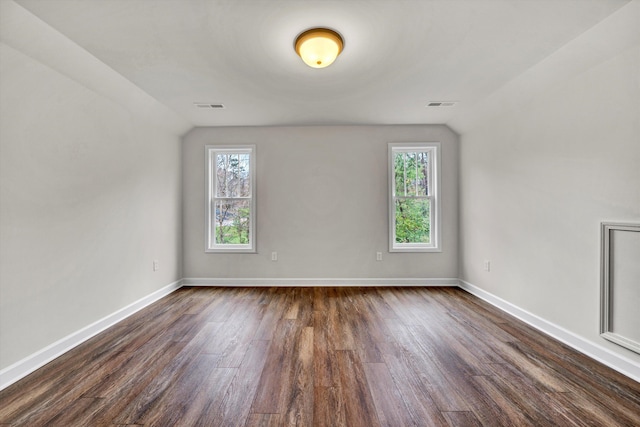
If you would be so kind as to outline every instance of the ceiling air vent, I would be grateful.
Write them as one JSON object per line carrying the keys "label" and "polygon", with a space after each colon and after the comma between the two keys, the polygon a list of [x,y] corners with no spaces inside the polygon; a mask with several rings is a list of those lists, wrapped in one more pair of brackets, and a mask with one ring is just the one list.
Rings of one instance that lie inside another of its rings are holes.
{"label": "ceiling air vent", "polygon": [[433,101],[435,102],[430,102],[425,106],[428,107],[452,107],[456,105],[458,101]]}
{"label": "ceiling air vent", "polygon": [[196,103],[193,104],[198,108],[207,109],[223,109],[225,108],[223,104],[202,103],[200,103],[196,102]]}

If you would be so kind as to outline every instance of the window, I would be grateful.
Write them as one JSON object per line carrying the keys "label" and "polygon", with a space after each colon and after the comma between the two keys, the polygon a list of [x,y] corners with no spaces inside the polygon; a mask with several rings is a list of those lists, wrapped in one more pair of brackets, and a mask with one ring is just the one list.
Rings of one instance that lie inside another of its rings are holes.
{"label": "window", "polygon": [[440,143],[389,143],[389,192],[390,244],[389,251],[394,252],[440,252],[440,216],[439,195]]}
{"label": "window", "polygon": [[206,252],[255,252],[255,146],[206,146],[207,172],[207,183],[206,248]]}

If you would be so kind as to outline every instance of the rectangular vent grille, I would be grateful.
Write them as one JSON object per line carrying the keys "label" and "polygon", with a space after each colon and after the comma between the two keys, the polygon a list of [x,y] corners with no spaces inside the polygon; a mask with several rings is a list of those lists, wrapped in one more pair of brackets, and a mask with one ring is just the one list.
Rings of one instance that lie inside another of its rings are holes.
{"label": "rectangular vent grille", "polygon": [[455,101],[433,101],[435,102],[430,102],[425,106],[430,107],[452,107],[456,105],[458,103]]}
{"label": "rectangular vent grille", "polygon": [[210,109],[223,109],[225,108],[223,104],[202,103],[194,103],[194,104],[197,108]]}

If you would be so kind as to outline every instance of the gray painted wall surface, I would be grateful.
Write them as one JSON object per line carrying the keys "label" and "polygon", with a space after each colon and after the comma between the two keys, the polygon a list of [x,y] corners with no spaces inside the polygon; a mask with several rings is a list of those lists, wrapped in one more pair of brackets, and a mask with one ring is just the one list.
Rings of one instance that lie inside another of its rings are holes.
{"label": "gray painted wall surface", "polygon": [[[618,354],[640,363],[640,356],[599,337],[600,257],[600,221],[636,222],[640,219],[640,49],[637,45],[617,53],[604,49],[600,61],[539,91],[529,99],[520,99],[513,93],[511,105],[505,107],[492,119],[485,121],[461,136],[460,222],[461,226],[461,278],[501,298]],[[491,260],[491,272],[483,271],[483,260]],[[629,256],[640,260],[640,253]],[[540,76],[532,75],[534,82]]]}
{"label": "gray painted wall surface", "polygon": [[[0,370],[181,278],[180,139],[132,111],[4,43],[0,43],[1,67],[0,94],[0,282]],[[152,272],[153,259],[160,261],[160,271]],[[135,92],[124,86],[123,90],[134,96]]]}
{"label": "gray painted wall surface", "polygon": [[[183,140],[183,196],[184,276],[190,278],[448,278],[457,278],[458,240],[457,205],[458,147],[457,136],[445,126],[426,126],[356,126],[195,128]],[[388,253],[387,142],[423,142],[441,141],[442,145],[442,173],[443,251],[439,253]],[[207,144],[255,144],[257,153],[257,254],[208,254],[204,252],[204,220],[205,148]],[[271,261],[271,251],[278,251],[278,262]],[[376,261],[376,251],[383,252],[383,261]]]}

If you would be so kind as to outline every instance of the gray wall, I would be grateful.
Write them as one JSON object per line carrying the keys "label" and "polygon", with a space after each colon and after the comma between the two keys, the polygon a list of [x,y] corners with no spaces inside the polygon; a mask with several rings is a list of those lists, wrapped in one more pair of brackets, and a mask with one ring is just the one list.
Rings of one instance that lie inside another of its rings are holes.
{"label": "gray wall", "polygon": [[[181,278],[180,136],[167,128],[164,113],[151,120],[157,104],[115,73],[41,23],[7,2],[3,5],[2,38],[0,45],[0,238],[0,370]],[[153,259],[160,260],[160,271],[152,272]],[[61,60],[47,59],[52,47]]]}
{"label": "gray wall", "polygon": [[[457,278],[458,239],[457,206],[458,146],[457,137],[446,126],[360,126],[195,128],[183,139],[183,193],[184,277],[191,278]],[[443,228],[442,253],[388,253],[387,168],[387,142],[442,141],[442,196]],[[204,147],[208,144],[257,144],[257,254],[208,254],[204,252],[204,194],[205,174]],[[278,262],[271,262],[271,251],[278,251]],[[377,251],[383,252],[383,261],[377,262],[375,256]]]}
{"label": "gray wall", "polygon": [[[627,26],[615,25],[619,16],[594,30],[529,72],[502,94],[503,103],[494,103],[495,114],[462,132],[460,169],[461,278],[470,283],[579,336],[637,362],[640,356],[599,337],[600,243],[600,221],[640,222],[640,49],[637,26],[632,34]],[[483,260],[491,260],[491,272],[483,271]],[[637,261],[640,254],[631,254]],[[627,35],[618,37],[625,30]]]}

